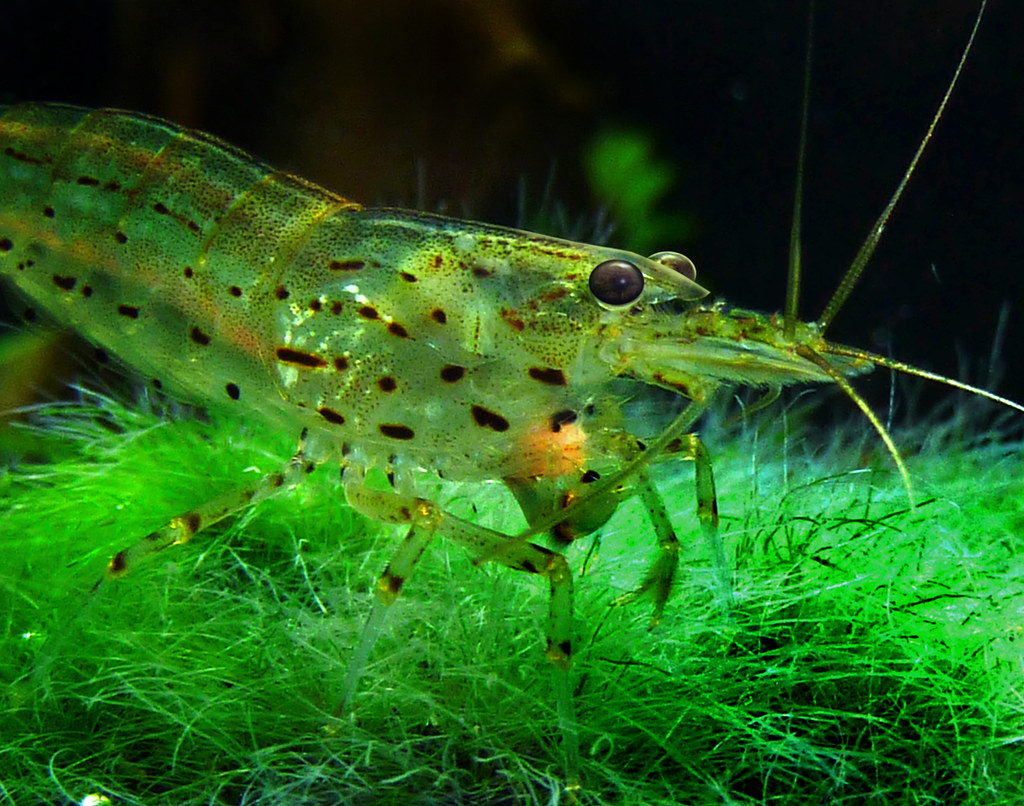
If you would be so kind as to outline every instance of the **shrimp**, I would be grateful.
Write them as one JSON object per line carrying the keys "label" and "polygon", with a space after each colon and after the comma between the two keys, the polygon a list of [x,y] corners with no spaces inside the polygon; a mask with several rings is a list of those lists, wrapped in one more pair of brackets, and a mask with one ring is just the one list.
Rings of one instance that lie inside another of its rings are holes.
{"label": "shrimp", "polygon": [[[727,620],[732,607],[731,579],[721,538],[712,464],[695,425],[721,387],[740,385],[776,390],[789,384],[836,383],[876,429],[910,491],[908,472],[884,426],[848,381],[878,365],[942,382],[1024,411],[1021,406],[984,390],[825,339],[825,330],[857,282],[914,167],[917,156],[822,315],[812,324],[797,320],[798,270],[794,270],[785,313],[771,316],[704,300],[692,261],[677,252],[638,254],[414,211],[366,207],[295,176],[280,172],[214,137],[139,113],[48,104],[0,106],[0,275],[26,298],[30,317],[40,310],[119,357],[155,390],[210,407],[232,410],[296,437],[296,453],[284,467],[181,514],[110,558],[105,580],[122,576],[156,553],[187,542],[216,522],[299,484],[321,464],[341,466],[347,504],[374,520],[403,528],[404,536],[376,583],[375,604],[341,684],[340,710],[348,709],[387,614],[436,535],[463,546],[478,563],[492,562],[545,579],[550,589],[545,654],[553,669],[568,785],[578,787],[579,749],[572,694],[573,574],[560,548],[601,528],[625,499],[640,497],[656,538],[650,570],[627,599],[649,596],[656,625],[672,592],[681,544],[652,474],[652,464],[678,459],[694,462],[697,517],[714,567],[716,602]],[[498,481],[510,488],[529,526],[519,534],[507,534],[455,515],[420,490],[425,478],[474,483]],[[646,385],[675,392],[687,404],[653,440],[632,433],[622,403]],[[387,491],[366,483],[379,470],[390,481]]]}

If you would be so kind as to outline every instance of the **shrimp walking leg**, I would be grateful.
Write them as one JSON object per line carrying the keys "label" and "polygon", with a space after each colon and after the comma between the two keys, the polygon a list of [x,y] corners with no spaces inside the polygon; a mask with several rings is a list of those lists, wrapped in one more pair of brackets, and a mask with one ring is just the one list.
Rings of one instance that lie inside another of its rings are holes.
{"label": "shrimp walking leg", "polygon": [[346,495],[351,505],[377,520],[392,523],[409,523],[409,530],[376,583],[374,605],[348,667],[342,689],[342,711],[350,703],[371,651],[384,626],[385,614],[395,601],[434,536],[438,534],[468,549],[478,561],[494,561],[512,569],[542,576],[549,581],[550,598],[545,655],[554,668],[556,701],[569,781],[578,781],[578,734],[569,678],[572,658],[573,592],[572,574],[563,555],[528,541],[523,541],[454,516],[425,499],[368,489],[360,484],[346,485]]}
{"label": "shrimp walking leg", "polygon": [[229,492],[175,517],[162,527],[150,533],[131,546],[116,553],[108,563],[105,576],[93,588],[94,593],[107,580],[121,577],[131,572],[147,558],[162,551],[187,542],[199,532],[248,506],[276,495],[282,490],[298,486],[318,465],[310,459],[305,454],[305,433],[302,434],[297,451],[284,467],[279,470],[264,475],[253,484]]}

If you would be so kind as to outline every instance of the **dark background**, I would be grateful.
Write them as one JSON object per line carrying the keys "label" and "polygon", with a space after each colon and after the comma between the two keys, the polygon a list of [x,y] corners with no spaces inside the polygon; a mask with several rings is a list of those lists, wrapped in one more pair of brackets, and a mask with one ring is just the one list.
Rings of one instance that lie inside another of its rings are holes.
{"label": "dark background", "polygon": [[[653,143],[657,160],[673,167],[674,182],[660,209],[685,213],[678,240],[658,245],[690,254],[704,284],[733,304],[774,311],[783,305],[806,32],[806,6],[800,2],[494,0],[379,0],[375,3],[316,0],[253,0],[200,4],[0,2],[3,41],[0,101],[49,100],[141,110],[212,132],[272,162],[366,203],[401,204],[509,224],[542,205],[546,185],[569,217],[592,216],[601,206],[582,177],[581,154],[598,132],[616,127],[642,132]],[[1024,122],[1024,10],[1016,0],[993,1],[950,107],[860,286],[829,332],[830,337],[961,378],[963,356],[975,362],[968,379],[987,385],[984,372],[1003,303],[1010,305],[999,391],[1024,400],[1024,299],[1020,131]],[[804,223],[804,318],[816,317],[902,173],[952,73],[977,11],[975,0],[835,0],[818,4]],[[879,372],[861,385],[873,400],[886,400],[889,380]]]}

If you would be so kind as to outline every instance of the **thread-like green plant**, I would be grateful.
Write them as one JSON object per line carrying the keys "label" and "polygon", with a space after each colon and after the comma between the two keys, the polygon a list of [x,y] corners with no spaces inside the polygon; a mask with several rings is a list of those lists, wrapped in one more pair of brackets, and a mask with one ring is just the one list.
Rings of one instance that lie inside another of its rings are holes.
{"label": "thread-like green plant", "polygon": [[[91,795],[119,804],[387,803],[552,803],[560,798],[560,743],[549,672],[541,651],[547,591],[532,578],[495,566],[473,567],[465,553],[438,539],[395,605],[349,715],[335,715],[343,669],[372,600],[370,590],[398,537],[348,511],[333,473],[321,468],[306,485],[162,555],[121,582],[89,592],[109,555],[187,507],[287,459],[292,444],[232,421],[167,418],[99,398],[38,412],[35,427],[59,434],[71,451],[51,465],[19,464],[0,476],[0,681],[0,798],[15,803],[82,802]],[[599,549],[586,542],[569,550],[575,569],[593,548],[589,572],[577,582],[576,698],[581,726],[585,803],[649,804],[910,803],[1017,803],[1024,795],[1019,683],[1024,637],[1024,578],[1020,564],[1024,488],[1019,446],[991,439],[936,438],[909,462],[921,504],[910,512],[899,480],[856,439],[812,451],[766,420],[704,434],[716,457],[724,532],[736,572],[738,611],[731,625],[712,614],[709,567],[699,548],[689,465],[666,463],[655,467],[687,547],[676,591],[660,627],[649,633],[645,606],[612,604],[640,580],[655,546],[639,506],[625,506],[604,531]],[[508,528],[511,506],[495,485],[449,489],[451,505]]]}

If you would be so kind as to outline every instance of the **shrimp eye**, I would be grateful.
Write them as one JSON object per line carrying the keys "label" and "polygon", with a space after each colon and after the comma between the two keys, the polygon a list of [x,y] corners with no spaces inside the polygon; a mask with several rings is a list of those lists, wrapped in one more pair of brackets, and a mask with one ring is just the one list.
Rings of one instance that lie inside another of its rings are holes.
{"label": "shrimp eye", "polygon": [[676,271],[691,280],[695,280],[696,276],[696,267],[692,260],[685,256],[679,253],[670,251],[661,251],[650,256],[650,260],[659,263]]}
{"label": "shrimp eye", "polygon": [[644,277],[639,268],[632,263],[621,259],[613,259],[601,263],[592,270],[589,279],[589,288],[594,297],[601,303],[611,306],[622,306],[629,305],[641,296],[644,286]]}

